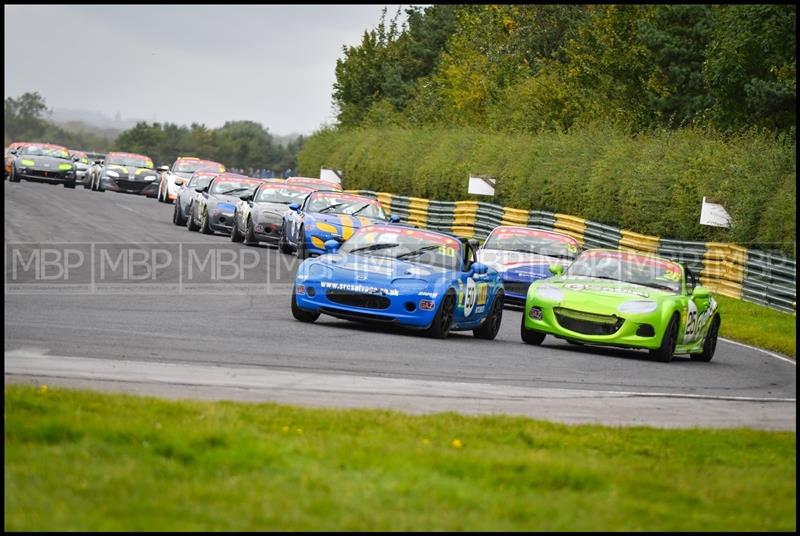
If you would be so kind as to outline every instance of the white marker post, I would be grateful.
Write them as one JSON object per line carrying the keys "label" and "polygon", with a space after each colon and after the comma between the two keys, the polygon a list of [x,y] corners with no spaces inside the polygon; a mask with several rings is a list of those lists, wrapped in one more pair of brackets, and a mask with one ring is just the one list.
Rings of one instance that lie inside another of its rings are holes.
{"label": "white marker post", "polygon": [[721,227],[729,228],[731,224],[731,217],[723,207],[719,204],[709,202],[705,201],[707,197],[703,196],[700,219],[700,224]]}
{"label": "white marker post", "polygon": [[494,196],[495,192],[496,179],[479,176],[469,176],[468,193],[471,194]]}

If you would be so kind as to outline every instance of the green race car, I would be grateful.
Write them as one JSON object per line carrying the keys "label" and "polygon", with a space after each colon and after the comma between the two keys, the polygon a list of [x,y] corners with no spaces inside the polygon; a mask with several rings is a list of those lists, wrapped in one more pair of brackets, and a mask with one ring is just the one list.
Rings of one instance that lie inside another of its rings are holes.
{"label": "green race car", "polygon": [[700,286],[688,267],[660,257],[606,249],[591,249],[583,252],[565,272],[560,265],[551,266],[551,271],[556,277],[535,281],[528,290],[521,326],[521,336],[524,343],[540,345],[547,334],[572,342],[647,349],[656,360],[670,362],[674,354],[689,354],[694,361],[710,361],[714,355],[720,324],[718,304],[707,288]]}

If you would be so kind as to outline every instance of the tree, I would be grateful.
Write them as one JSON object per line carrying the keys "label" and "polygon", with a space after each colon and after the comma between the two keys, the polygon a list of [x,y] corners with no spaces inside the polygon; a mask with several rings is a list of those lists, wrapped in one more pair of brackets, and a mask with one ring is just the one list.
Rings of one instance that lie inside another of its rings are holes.
{"label": "tree", "polygon": [[717,8],[713,39],[708,48],[704,79],[714,100],[714,118],[721,127],[728,129],[742,128],[750,123],[775,129],[793,128],[796,123],[796,6],[792,5],[728,5]]}

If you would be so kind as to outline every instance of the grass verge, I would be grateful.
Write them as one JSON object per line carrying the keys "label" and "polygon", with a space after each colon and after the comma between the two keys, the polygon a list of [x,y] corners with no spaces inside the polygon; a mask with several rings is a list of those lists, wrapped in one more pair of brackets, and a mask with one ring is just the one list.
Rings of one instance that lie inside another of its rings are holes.
{"label": "grass verge", "polygon": [[715,294],[715,298],[719,301],[722,321],[720,329],[720,336],[762,348],[775,351],[796,358],[796,316],[756,304]]}
{"label": "grass verge", "polygon": [[390,411],[309,409],[275,404],[174,401],[72,390],[10,385],[5,386],[5,531],[205,531],[347,531],[774,531],[796,530],[796,433],[746,430],[671,430],[562,425],[509,416],[468,417],[450,413],[416,417]]}

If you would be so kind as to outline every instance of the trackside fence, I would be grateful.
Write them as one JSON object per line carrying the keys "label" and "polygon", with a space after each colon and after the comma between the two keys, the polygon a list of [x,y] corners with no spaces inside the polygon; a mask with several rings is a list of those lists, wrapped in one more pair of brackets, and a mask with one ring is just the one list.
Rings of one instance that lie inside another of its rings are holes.
{"label": "trackside fence", "polygon": [[479,201],[465,201],[449,202],[402,196],[366,190],[347,190],[354,193],[379,199],[387,213],[399,216],[402,221],[418,227],[448,232],[460,236],[484,240],[497,225],[518,225],[558,231],[575,237],[586,248],[608,248],[655,254],[686,263],[695,274],[699,274],[700,282],[713,291],[726,296],[756,303],[786,312],[796,313],[796,261],[771,253],[727,243],[682,241],[641,234],[569,215],[536,210],[522,210]]}

